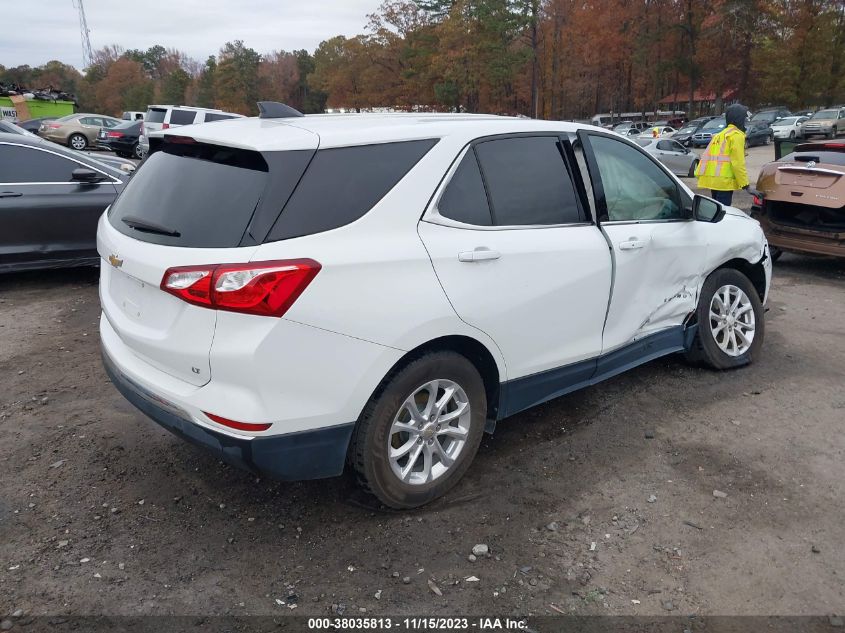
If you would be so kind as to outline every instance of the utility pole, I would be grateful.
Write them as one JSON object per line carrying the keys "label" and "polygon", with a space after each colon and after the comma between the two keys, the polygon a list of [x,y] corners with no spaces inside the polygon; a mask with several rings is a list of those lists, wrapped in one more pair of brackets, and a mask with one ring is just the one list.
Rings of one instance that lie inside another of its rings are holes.
{"label": "utility pole", "polygon": [[93,64],[93,54],[89,35],[90,31],[88,27],[84,8],[83,4],[83,0],[72,0],[74,6],[78,11],[81,36],[83,64],[85,69],[89,67]]}

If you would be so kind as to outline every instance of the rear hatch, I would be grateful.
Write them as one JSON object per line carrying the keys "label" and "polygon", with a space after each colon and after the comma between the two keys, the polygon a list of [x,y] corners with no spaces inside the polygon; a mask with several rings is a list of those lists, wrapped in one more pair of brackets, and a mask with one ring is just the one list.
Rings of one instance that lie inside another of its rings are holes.
{"label": "rear hatch", "polygon": [[[288,197],[279,188],[279,181],[295,184],[307,164],[317,145],[318,136],[312,135],[310,151],[261,152],[198,142],[186,137],[167,137],[159,150],[150,155],[103,218],[98,231],[98,250],[102,258],[100,294],[104,315],[121,340],[140,358],[160,370],[195,385],[203,385],[211,379],[209,356],[215,331],[217,312],[209,308],[192,305],[160,289],[166,271],[173,267],[249,262],[263,238],[253,235],[269,229]],[[289,127],[293,136],[301,137],[306,132]]]}
{"label": "rear hatch", "polygon": [[167,108],[159,107],[150,107],[147,112],[144,118],[144,125],[147,132],[158,131],[162,129],[165,118],[167,112]]}

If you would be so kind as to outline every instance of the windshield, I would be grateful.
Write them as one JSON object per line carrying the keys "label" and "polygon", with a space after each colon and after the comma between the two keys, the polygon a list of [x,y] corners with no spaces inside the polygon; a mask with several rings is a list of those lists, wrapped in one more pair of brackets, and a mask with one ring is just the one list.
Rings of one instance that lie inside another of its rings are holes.
{"label": "windshield", "polygon": [[712,120],[705,125],[703,129],[705,130],[720,129],[726,126],[726,122],[724,118],[718,118]]}
{"label": "windshield", "polygon": [[678,133],[693,133],[697,130],[697,126],[688,126],[681,128]]}
{"label": "windshield", "polygon": [[617,124],[614,128],[613,127],[614,131],[619,131],[628,129],[632,127],[632,123],[623,123],[618,125]]}
{"label": "windshield", "polygon": [[72,114],[56,119],[54,120],[57,122],[65,122],[75,120],[80,115]]}
{"label": "windshield", "polygon": [[635,139],[636,143],[642,147],[646,147],[649,146],[652,142],[652,140],[648,138],[644,138],[642,139],[639,138]]}
{"label": "windshield", "polygon": [[835,119],[838,115],[838,111],[834,110],[822,110],[817,112],[810,117],[813,119]]}

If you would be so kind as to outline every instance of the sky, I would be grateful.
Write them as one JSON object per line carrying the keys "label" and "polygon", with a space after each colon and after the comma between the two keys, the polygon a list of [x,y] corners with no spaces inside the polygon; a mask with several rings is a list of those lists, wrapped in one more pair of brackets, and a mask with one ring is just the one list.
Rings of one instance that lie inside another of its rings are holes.
{"label": "sky", "polygon": [[[83,0],[93,49],[116,43],[126,49],[146,49],[155,44],[179,49],[201,62],[217,52],[225,42],[240,39],[261,54],[275,50],[314,49],[324,39],[340,34],[349,36],[364,32],[368,15],[377,9],[382,0]],[[82,49],[76,0],[47,0],[34,6],[28,2],[3,2],[2,21],[4,26],[0,41],[0,65],[11,67],[26,64],[37,66],[54,59],[82,68]]]}

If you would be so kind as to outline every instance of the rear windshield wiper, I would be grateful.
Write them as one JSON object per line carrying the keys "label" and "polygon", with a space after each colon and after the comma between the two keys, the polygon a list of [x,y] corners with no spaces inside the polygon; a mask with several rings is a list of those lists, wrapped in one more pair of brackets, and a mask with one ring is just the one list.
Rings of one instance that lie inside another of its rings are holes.
{"label": "rear windshield wiper", "polygon": [[181,236],[180,232],[157,223],[152,222],[131,215],[121,218],[122,221],[131,228],[140,231],[174,237],[179,237]]}

